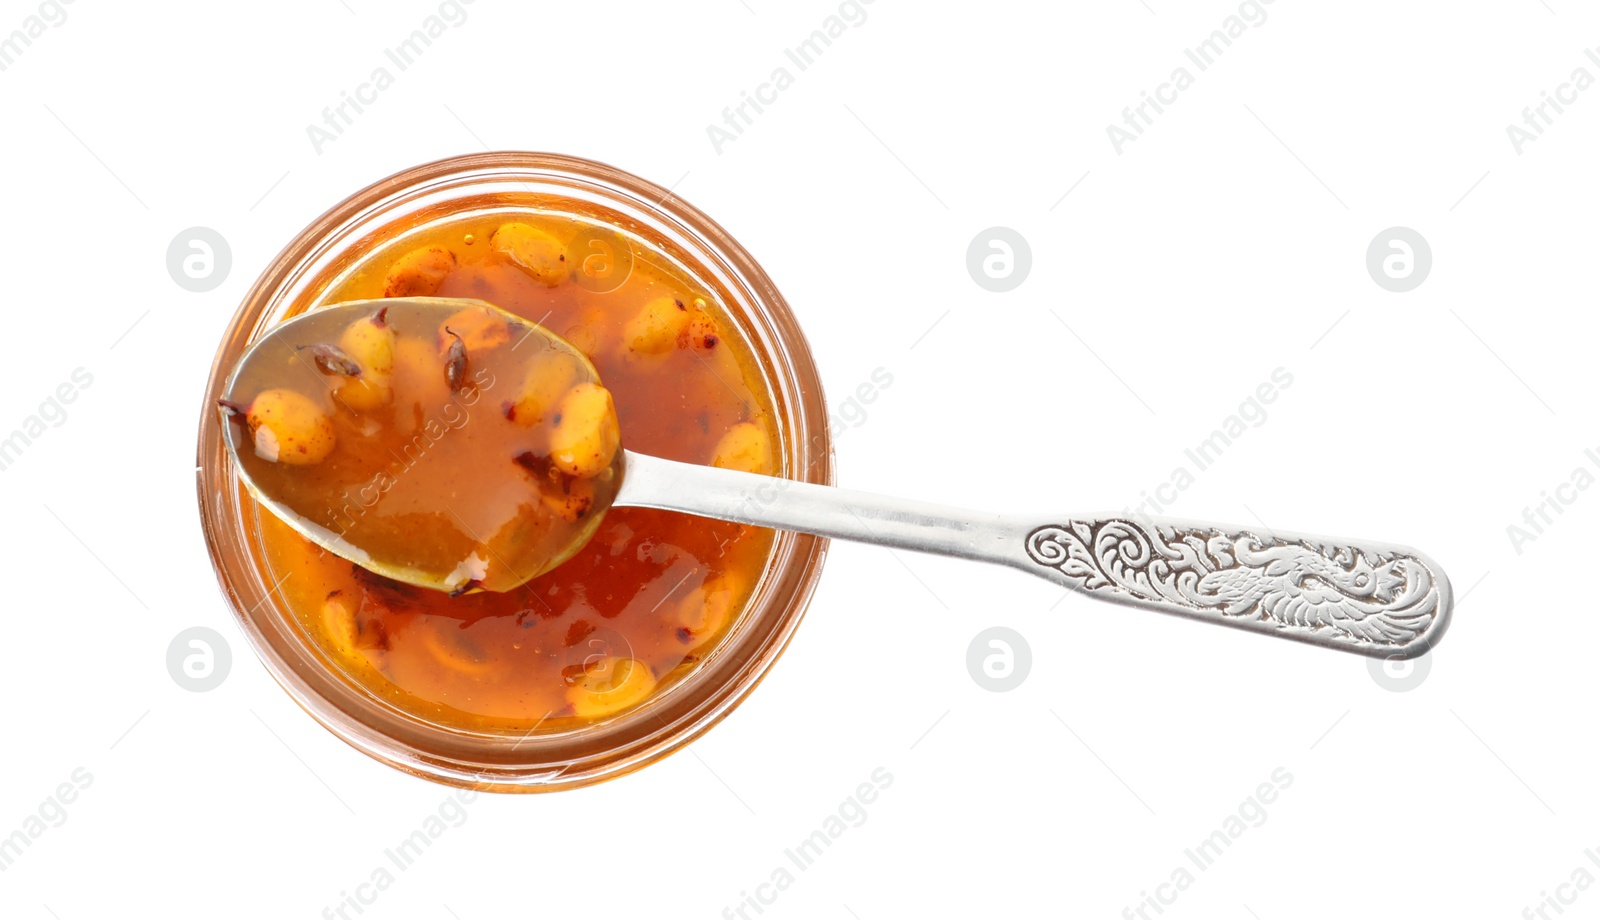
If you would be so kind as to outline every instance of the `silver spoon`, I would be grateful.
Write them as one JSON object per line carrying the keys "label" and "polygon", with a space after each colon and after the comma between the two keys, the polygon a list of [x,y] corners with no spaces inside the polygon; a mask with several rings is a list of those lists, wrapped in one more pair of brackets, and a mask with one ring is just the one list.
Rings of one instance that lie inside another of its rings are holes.
{"label": "silver spoon", "polygon": [[[558,522],[539,534],[554,544],[531,556],[519,555],[531,538],[483,542],[492,558],[473,558],[503,574],[495,589],[511,588],[558,565],[584,544],[610,506],[648,507],[715,519],[1011,566],[1092,597],[1374,657],[1404,659],[1424,654],[1438,641],[1450,619],[1453,592],[1443,570],[1429,558],[1404,546],[1202,522],[1120,515],[1009,515],[967,510],[654,457],[624,449],[594,483],[594,505],[576,522]],[[230,378],[224,414],[241,419],[266,374],[291,377],[305,396],[321,400],[352,367],[344,353],[324,347],[336,331],[377,315],[419,330],[475,310],[503,320],[516,344],[467,358],[507,372],[525,363],[565,355],[596,383],[599,375],[580,351],[553,333],[481,301],[437,298],[396,298],[331,305],[290,319],[254,343]],[[242,425],[229,425],[227,439],[242,480],[254,497],[305,536],[368,569],[423,587],[457,592],[486,584],[469,567],[424,569],[389,545],[351,537],[292,494],[295,472],[261,457],[261,443]],[[478,539],[461,514],[420,516],[411,539]],[[525,472],[506,464],[505,470],[458,487],[503,496]],[[369,481],[366,469],[349,473],[352,487]],[[478,425],[512,424],[491,413]],[[342,468],[336,463],[317,475],[333,475]]]}

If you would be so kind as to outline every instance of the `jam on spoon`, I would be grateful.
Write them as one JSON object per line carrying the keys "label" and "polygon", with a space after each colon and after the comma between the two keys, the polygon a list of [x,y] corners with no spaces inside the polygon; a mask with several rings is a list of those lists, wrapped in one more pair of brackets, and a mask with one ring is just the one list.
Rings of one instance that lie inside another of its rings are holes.
{"label": "jam on spoon", "polygon": [[[407,583],[458,593],[480,589],[507,591],[564,561],[589,538],[620,486],[622,457],[615,408],[592,363],[565,340],[484,302],[429,298],[394,298],[348,303],[307,313],[269,333],[238,366],[221,406],[235,424],[229,436],[251,493],[308,537],[370,570]],[[491,388],[512,397],[498,402],[481,398]]]}

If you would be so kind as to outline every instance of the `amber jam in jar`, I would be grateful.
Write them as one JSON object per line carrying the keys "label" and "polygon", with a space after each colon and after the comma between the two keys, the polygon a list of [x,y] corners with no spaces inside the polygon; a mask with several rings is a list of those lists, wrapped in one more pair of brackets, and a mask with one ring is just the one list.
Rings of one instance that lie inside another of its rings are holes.
{"label": "amber jam in jar", "polygon": [[[502,790],[562,788],[631,770],[683,744],[737,704],[780,653],[804,608],[825,544],[817,539],[650,509],[612,508],[599,520],[589,541],[564,563],[512,590],[451,594],[404,585],[362,569],[304,538],[252,501],[230,474],[212,409],[201,426],[201,496],[207,534],[224,588],[262,659],[297,700],[338,735],[384,761],[438,780]],[[623,446],[645,454],[823,482],[831,476],[826,414],[808,352],[780,297],[748,256],[714,224],[658,188],[599,164],[536,154],[492,154],[421,166],[360,193],[307,230],[258,283],[217,358],[210,390],[214,397],[244,345],[284,318],[328,304],[401,295],[480,299],[561,335],[587,356],[614,400]],[[358,393],[341,424],[396,425],[415,432],[419,452],[452,435],[449,420],[413,418],[376,398],[364,409]],[[457,393],[459,415],[516,413],[518,381],[498,380]],[[339,496],[349,515],[383,516],[383,497],[377,493]],[[463,464],[506,462],[460,452]],[[407,476],[405,457],[398,457],[394,476]]]}
{"label": "amber jam in jar", "polygon": [[[616,508],[605,515],[589,542],[569,561],[514,590],[455,595],[407,586],[367,572],[300,536],[269,514],[261,516],[269,569],[307,633],[357,681],[400,708],[452,725],[519,732],[611,715],[678,679],[723,635],[733,613],[745,603],[770,554],[771,532],[650,509]],[[305,309],[322,304],[406,294],[480,299],[557,332],[587,355],[612,395],[626,446],[670,459],[711,464],[723,443],[755,429],[749,439],[769,444],[776,438],[770,396],[736,327],[708,291],[645,254],[621,255],[624,241],[601,224],[516,206],[515,200],[501,200],[469,218],[432,222],[373,249]],[[520,380],[490,379],[446,402],[441,371],[438,402],[461,411],[412,420],[404,406],[348,413],[361,421],[407,427],[418,458],[469,424],[473,413],[515,413]],[[528,271],[503,242],[506,227],[530,227],[558,246],[550,271]],[[334,496],[363,519],[383,518],[387,496]],[[507,465],[508,458],[486,452],[449,458],[465,468]],[[394,480],[429,472],[409,451],[397,455]],[[773,472],[768,448],[743,464],[752,472]],[[415,344],[432,360],[434,343],[402,337],[396,362],[404,364],[406,345]],[[420,261],[433,263],[421,277],[412,267]]]}

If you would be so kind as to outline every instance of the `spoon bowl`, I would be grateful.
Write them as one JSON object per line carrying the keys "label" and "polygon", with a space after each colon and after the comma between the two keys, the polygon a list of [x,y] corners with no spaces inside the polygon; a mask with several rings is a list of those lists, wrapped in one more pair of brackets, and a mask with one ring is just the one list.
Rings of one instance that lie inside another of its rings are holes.
{"label": "spoon bowl", "polygon": [[558,335],[481,300],[416,297],[339,303],[301,314],[267,332],[237,363],[218,408],[230,420],[225,437],[242,481],[255,500],[315,543],[373,572],[411,585],[443,591],[510,590],[566,560],[592,536],[621,484],[623,457],[613,438],[602,456],[573,454],[572,419],[561,419],[562,401],[572,393],[598,395],[614,433],[615,419],[597,370],[584,354]]}

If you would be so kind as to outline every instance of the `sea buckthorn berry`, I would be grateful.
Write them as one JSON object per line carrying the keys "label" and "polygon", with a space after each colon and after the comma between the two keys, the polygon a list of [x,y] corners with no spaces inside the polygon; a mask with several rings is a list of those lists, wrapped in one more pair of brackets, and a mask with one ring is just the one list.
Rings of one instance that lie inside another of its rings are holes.
{"label": "sea buckthorn berry", "polygon": [[392,400],[392,387],[388,376],[374,373],[348,379],[337,387],[334,392],[338,401],[355,412],[371,411],[387,405]]}
{"label": "sea buckthorn berry", "polygon": [[[264,460],[292,465],[309,465],[321,462],[332,452],[336,443],[335,433],[330,416],[313,400],[293,390],[274,388],[260,393],[245,410],[246,424],[252,438],[256,454]],[[237,407],[229,405],[230,411],[237,412]]]}
{"label": "sea buckthorn berry", "polygon": [[599,332],[592,326],[586,325],[571,326],[562,333],[562,337],[576,349],[592,360],[598,351],[601,341]]}
{"label": "sea buckthorn berry", "polygon": [[492,235],[489,241],[491,247],[532,277],[550,287],[560,284],[569,274],[565,259],[565,246],[548,233],[527,224],[514,222],[501,225]]}
{"label": "sea buckthorn berry", "polygon": [[564,473],[554,466],[549,457],[538,455],[530,450],[514,456],[513,461],[526,470],[539,492],[542,506],[568,523],[576,522],[586,516],[594,505],[595,493],[595,480],[577,478]]}
{"label": "sea buckthorn berry", "polygon": [[[691,317],[686,332],[687,343],[691,348],[703,351],[709,351],[717,347],[723,337],[721,326],[714,317],[702,310],[696,310],[691,313]],[[697,299],[696,303],[704,303]]]}
{"label": "sea buckthorn berry", "polygon": [[767,475],[771,474],[775,467],[773,458],[771,438],[764,427],[752,421],[746,421],[737,424],[728,429],[719,440],[712,454],[711,466]]}
{"label": "sea buckthorn berry", "polygon": [[551,430],[551,458],[554,465],[564,473],[581,478],[590,478],[609,468],[620,445],[620,433],[612,397],[608,390],[594,383],[584,382],[572,387],[561,400]]}
{"label": "sea buckthorn berry", "polygon": [[[417,630],[423,646],[438,663],[448,669],[465,675],[484,675],[492,670],[492,663],[483,656],[481,652],[469,644],[462,630],[454,625],[439,627],[432,624],[421,624]],[[447,634],[441,634],[441,630],[448,630]]]}
{"label": "sea buckthorn berry", "polygon": [[719,635],[726,626],[735,610],[735,603],[741,599],[742,591],[734,576],[727,572],[709,579],[680,602],[676,612],[676,631],[678,639],[691,649],[697,648]]}
{"label": "sea buckthorn berry", "polygon": [[578,379],[579,369],[577,362],[567,355],[553,353],[533,363],[529,368],[517,397],[507,411],[508,417],[519,424],[529,427],[537,425],[554,415],[563,397]]}
{"label": "sea buckthorn berry", "polygon": [[359,634],[353,607],[342,595],[343,591],[334,591],[324,602],[322,610],[323,623],[328,635],[333,641],[341,652],[349,653],[356,649]]}
{"label": "sea buckthorn berry", "polygon": [[397,259],[386,276],[384,297],[431,296],[437,292],[445,279],[456,266],[457,260],[453,253],[441,247],[436,246],[414,250]]}
{"label": "sea buckthorn berry", "polygon": [[626,325],[623,331],[623,340],[630,353],[645,355],[663,354],[675,348],[680,337],[689,326],[691,317],[681,300],[670,297],[657,297],[647,302],[643,307]]}
{"label": "sea buckthorn berry", "polygon": [[395,334],[386,321],[387,307],[372,315],[355,321],[342,334],[338,344],[346,355],[357,362],[365,373],[387,375],[393,370],[395,347]]}
{"label": "sea buckthorn berry", "polygon": [[395,363],[395,334],[386,322],[386,308],[349,325],[341,335],[338,345],[344,355],[358,364],[362,375],[343,382],[334,390],[340,402],[355,411],[370,411],[388,404],[393,396],[389,378]]}
{"label": "sea buckthorn berry", "polygon": [[559,475],[541,482],[541,501],[544,507],[568,523],[573,523],[586,517],[593,507],[595,496],[594,482],[590,479],[582,479],[564,475]]}
{"label": "sea buckthorn berry", "polygon": [[644,699],[654,688],[656,682],[647,665],[637,659],[606,656],[588,665],[573,679],[565,697],[578,717],[591,718],[609,715],[622,710]]}

